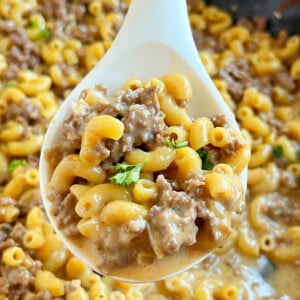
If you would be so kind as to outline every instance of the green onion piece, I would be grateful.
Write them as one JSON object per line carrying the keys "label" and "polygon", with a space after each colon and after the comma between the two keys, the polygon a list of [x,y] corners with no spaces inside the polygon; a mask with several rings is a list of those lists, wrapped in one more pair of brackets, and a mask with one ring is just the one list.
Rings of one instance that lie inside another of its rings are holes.
{"label": "green onion piece", "polygon": [[12,160],[11,160],[8,166],[8,169],[9,173],[13,173],[16,168],[20,166],[26,167],[28,163],[25,159],[14,159]]}
{"label": "green onion piece", "polygon": [[206,160],[208,155],[208,151],[207,150],[199,149],[197,152],[199,155],[202,161],[205,161]]}
{"label": "green onion piece", "polygon": [[29,23],[30,25],[30,27],[35,28],[39,28],[39,24],[37,20],[35,19],[30,19]]}
{"label": "green onion piece", "polygon": [[279,146],[274,147],[272,151],[272,153],[274,157],[274,158],[278,159],[282,157],[283,155],[283,147],[281,145],[277,145]]}
{"label": "green onion piece", "polygon": [[188,141],[185,141],[177,142],[173,140],[166,140],[166,145],[170,148],[175,149],[182,148],[188,146]]}
{"label": "green onion piece", "polygon": [[45,29],[40,29],[39,34],[39,38],[44,39],[48,38],[52,35],[51,34],[48,30],[44,28]]}
{"label": "green onion piece", "polygon": [[199,155],[202,161],[202,169],[205,170],[211,170],[214,166],[214,164],[210,161],[208,159],[208,152],[207,150],[199,149],[197,152]]}
{"label": "green onion piece", "polygon": [[205,170],[211,170],[214,166],[215,165],[211,162],[207,160],[203,162],[202,165],[202,169]]}
{"label": "green onion piece", "polygon": [[3,89],[11,88],[12,87],[16,87],[17,85],[17,83],[13,81],[9,81],[11,82],[7,82],[3,84]]}

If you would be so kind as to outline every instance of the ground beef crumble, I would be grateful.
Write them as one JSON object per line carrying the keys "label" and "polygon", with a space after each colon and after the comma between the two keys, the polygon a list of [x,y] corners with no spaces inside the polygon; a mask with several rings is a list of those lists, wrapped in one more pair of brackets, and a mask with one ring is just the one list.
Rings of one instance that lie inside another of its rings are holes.
{"label": "ground beef crumble", "polygon": [[[272,195],[271,193],[268,199],[268,205],[266,211],[266,216],[267,216],[273,221],[280,224],[284,224],[288,226],[295,226],[299,224],[300,222],[300,204],[296,201],[292,201],[287,206],[288,199],[282,195],[280,195],[276,193]],[[296,199],[297,195],[295,198]]]}
{"label": "ground beef crumble", "polygon": [[133,147],[137,147],[143,145],[146,149],[151,150],[153,146],[162,145],[164,140],[166,125],[164,121],[164,114],[160,111],[157,94],[157,90],[154,88],[150,88],[143,90],[132,91],[133,95],[125,94],[124,97],[125,104],[131,105],[118,113],[123,116],[121,120],[124,124],[124,133],[120,141],[111,143],[111,157],[114,162],[117,162],[125,152],[131,151]]}
{"label": "ground beef crumble", "polygon": [[13,21],[7,20],[6,21],[0,20],[0,34],[9,35],[10,40],[10,44],[6,58],[9,66],[2,74],[2,78],[4,81],[15,80],[17,77],[19,70],[24,69],[31,69],[38,65],[40,61],[40,57],[39,50],[36,44],[31,41],[28,37],[26,32],[24,28],[16,26]]}
{"label": "ground beef crumble", "polygon": [[218,77],[225,80],[227,83],[228,92],[232,97],[235,101],[240,101],[243,95],[244,90],[251,87],[258,86],[259,84],[257,78],[253,78],[250,74],[250,67],[246,59],[242,58],[237,58],[230,64],[221,68],[218,72]]}
{"label": "ground beef crumble", "polygon": [[296,87],[296,83],[291,76],[287,70],[282,70],[282,71],[275,73],[271,78],[271,82],[273,85],[277,85],[283,88],[289,92],[291,92],[295,91]]}
{"label": "ground beef crumble", "polygon": [[149,213],[150,221],[148,229],[152,246],[158,258],[175,253],[183,246],[188,246],[194,244],[196,241],[196,237],[198,229],[195,223],[195,220],[197,216],[196,211],[196,201],[190,196],[184,192],[178,192],[173,190],[170,183],[161,175],[159,175],[156,181],[158,189],[158,194],[159,202],[151,208]]}
{"label": "ground beef crumble", "polygon": [[27,98],[22,98],[19,104],[14,103],[10,103],[10,104],[6,113],[4,121],[9,120],[15,120],[25,124],[32,124],[32,122],[36,121],[40,121],[41,115],[41,110],[38,106],[34,105],[32,101],[31,100]]}
{"label": "ground beef crumble", "polygon": [[[204,181],[204,175],[200,172],[194,172],[190,177],[183,185],[183,191],[178,191],[174,190],[171,183],[163,175],[159,175],[156,180],[158,191],[158,203],[151,207],[149,215],[150,219],[148,230],[152,246],[158,258],[166,255],[170,255],[176,252],[183,246],[188,246],[195,243],[198,230],[198,226],[202,228],[209,228],[213,241],[217,243],[220,242],[224,234],[228,233],[232,230],[217,215],[217,214],[208,208],[206,200],[208,196]],[[230,208],[238,214],[242,211],[242,207],[239,207],[238,201],[234,201],[237,202]],[[237,192],[237,198],[241,196]]]}
{"label": "ground beef crumble", "polygon": [[68,16],[67,5],[66,6],[67,2],[66,0],[52,0],[50,1],[44,0],[40,2],[39,8],[41,12],[47,19],[54,20],[59,20],[63,22],[67,20]]}
{"label": "ground beef crumble", "polygon": [[225,115],[219,114],[220,115],[216,115],[212,116],[211,120],[215,127],[226,127],[228,123],[227,117]]}
{"label": "ground beef crumble", "polygon": [[52,206],[51,212],[56,218],[57,216],[58,226],[59,228],[63,228],[64,231],[67,236],[75,236],[79,234],[79,232],[77,226],[78,221],[79,222],[80,218],[75,212],[75,205],[77,201],[76,197],[70,193],[62,200],[60,194],[55,197],[53,194],[52,196],[54,200],[56,198],[56,205]]}
{"label": "ground beef crumble", "polygon": [[8,299],[13,300],[18,300],[28,292],[33,287],[33,283],[35,274],[28,269],[24,267],[21,266],[12,268],[10,267],[2,266],[1,264],[0,269],[0,276],[6,277],[5,278],[7,287],[7,295]]}
{"label": "ground beef crumble", "polygon": [[23,246],[24,246],[23,241],[23,239],[27,231],[27,230],[24,226],[24,225],[18,222],[12,229],[10,233],[10,236],[18,245]]}

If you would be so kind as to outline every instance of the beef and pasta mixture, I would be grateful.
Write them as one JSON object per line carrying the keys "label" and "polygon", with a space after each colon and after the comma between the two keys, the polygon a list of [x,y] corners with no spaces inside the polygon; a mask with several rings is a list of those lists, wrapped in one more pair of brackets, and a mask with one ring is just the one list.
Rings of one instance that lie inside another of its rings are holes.
{"label": "beef and pasta mixture", "polygon": [[[154,283],[136,284],[124,283],[94,273],[68,251],[53,230],[45,216],[41,203],[38,185],[38,164],[40,148],[47,125],[64,98],[104,54],[111,44],[121,25],[129,4],[127,0],[0,0],[0,111],[1,115],[0,140],[0,180],[1,184],[0,211],[0,299],[143,299],[147,300],[206,299],[300,299],[300,205],[299,201],[300,171],[300,36],[290,35],[283,30],[276,36],[271,36],[266,29],[266,21],[260,17],[233,21],[232,16],[216,7],[206,5],[200,0],[189,1],[189,15],[194,36],[200,57],[225,101],[235,114],[245,138],[251,146],[251,153],[245,211],[237,232],[228,238],[226,244],[193,269],[168,279]],[[66,205],[73,202],[71,197]],[[202,159],[206,160],[204,152]]]}
{"label": "beef and pasta mixture", "polygon": [[[180,253],[193,244],[197,250],[210,252],[212,248],[220,247],[234,230],[238,218],[245,206],[245,195],[243,186],[238,176],[247,166],[250,156],[249,147],[240,132],[228,128],[225,115],[215,115],[211,119],[200,117],[193,120],[187,112],[187,107],[192,95],[192,87],[187,77],[177,73],[172,73],[159,78],[154,78],[144,81],[137,79],[129,79],[121,90],[111,94],[101,85],[83,90],[77,103],[72,103],[72,113],[62,124],[62,137],[52,149],[45,149],[46,160],[53,170],[47,189],[47,196],[52,203],[51,212],[63,233],[78,246],[90,260],[92,265],[103,274],[120,275],[116,269],[138,264],[136,273],[132,272],[128,276],[137,280],[144,278],[157,278],[158,267],[148,268],[158,259],[158,265],[163,259],[179,252],[175,257],[174,267],[181,269],[187,265],[186,260]],[[160,277],[173,269],[160,266]]]}

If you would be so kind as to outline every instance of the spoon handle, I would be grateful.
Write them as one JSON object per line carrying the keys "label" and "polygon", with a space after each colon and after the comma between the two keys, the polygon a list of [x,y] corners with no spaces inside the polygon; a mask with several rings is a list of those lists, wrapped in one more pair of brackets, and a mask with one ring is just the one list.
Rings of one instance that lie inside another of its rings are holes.
{"label": "spoon handle", "polygon": [[150,41],[157,44],[163,44],[175,50],[178,54],[191,60],[190,63],[194,63],[196,59],[199,62],[199,57],[194,42],[191,31],[188,15],[186,0],[132,0],[130,6],[129,10],[123,24],[117,37],[113,44],[116,49],[120,43],[123,47],[127,44],[130,47],[141,43]]}
{"label": "spoon handle", "polygon": [[129,10],[124,23],[122,29],[130,32],[132,36],[139,40],[148,39],[146,40],[169,41],[175,39],[178,37],[183,38],[190,33],[190,29],[186,1],[187,0],[132,0]]}

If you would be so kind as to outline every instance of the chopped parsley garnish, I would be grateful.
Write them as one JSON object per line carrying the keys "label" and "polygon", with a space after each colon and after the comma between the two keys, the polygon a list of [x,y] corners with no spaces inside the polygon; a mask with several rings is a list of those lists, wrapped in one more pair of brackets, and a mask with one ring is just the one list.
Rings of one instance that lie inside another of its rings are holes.
{"label": "chopped parsley garnish", "polygon": [[48,30],[44,28],[45,29],[40,29],[39,34],[39,38],[43,39],[48,38],[52,35],[51,34]]}
{"label": "chopped parsley garnish", "polygon": [[209,161],[208,162],[207,160],[203,162],[202,165],[202,169],[205,170],[211,170],[214,166],[214,164]]}
{"label": "chopped parsley garnish", "polygon": [[17,85],[17,83],[13,81],[9,81],[11,82],[7,82],[3,84],[3,89],[14,87],[18,86]]}
{"label": "chopped parsley garnish", "polygon": [[182,148],[188,146],[188,141],[185,141],[177,142],[174,140],[166,140],[166,145],[170,148],[175,149]]}
{"label": "chopped parsley garnish", "polygon": [[203,150],[201,149],[196,152],[199,154],[199,155],[202,161],[205,161],[206,160],[208,155],[208,151],[207,150]]}
{"label": "chopped parsley garnish", "polygon": [[272,153],[274,157],[274,158],[278,159],[282,157],[283,155],[283,147],[281,145],[277,145],[279,146],[274,147],[272,151]]}
{"label": "chopped parsley garnish", "polygon": [[202,169],[205,170],[211,170],[213,168],[214,164],[210,161],[208,159],[208,151],[206,150],[201,149],[196,152],[199,154],[199,155],[202,161]]}
{"label": "chopped parsley garnish", "polygon": [[139,179],[141,170],[145,162],[143,162],[136,165],[132,165],[120,163],[117,163],[114,168],[114,170],[116,174],[109,178],[109,179],[112,184],[119,185],[126,187],[132,184],[132,183],[136,183]]}
{"label": "chopped parsley garnish", "polygon": [[30,22],[30,27],[35,28],[39,28],[40,27],[38,21],[35,19],[30,19],[29,24]]}
{"label": "chopped parsley garnish", "polygon": [[15,159],[11,160],[8,166],[8,169],[9,173],[13,173],[16,168],[20,166],[26,167],[28,163],[27,162],[25,159]]}
{"label": "chopped parsley garnish", "polygon": [[39,29],[39,31],[38,35],[40,39],[42,39],[49,38],[51,35],[50,31],[45,28],[41,27],[37,20],[31,19],[30,22],[30,26],[33,28]]}

